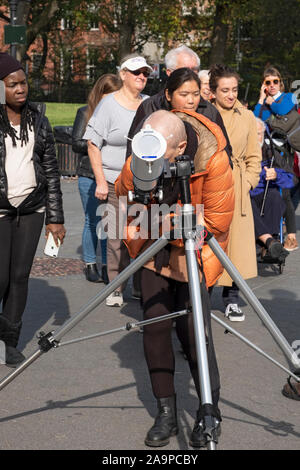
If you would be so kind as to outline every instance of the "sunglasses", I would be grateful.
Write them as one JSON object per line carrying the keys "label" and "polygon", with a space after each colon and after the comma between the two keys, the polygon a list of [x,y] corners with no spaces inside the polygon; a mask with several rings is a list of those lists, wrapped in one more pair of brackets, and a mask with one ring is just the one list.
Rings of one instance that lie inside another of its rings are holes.
{"label": "sunglasses", "polygon": [[147,70],[145,71],[139,69],[134,71],[132,71],[128,69],[127,69],[130,73],[136,76],[137,76],[141,74],[143,74],[145,78],[148,78],[150,75],[150,71]]}
{"label": "sunglasses", "polygon": [[266,86],[271,86],[269,85],[274,84],[276,85],[280,83],[280,80],[279,79],[275,79],[273,80],[266,80],[265,83]]}

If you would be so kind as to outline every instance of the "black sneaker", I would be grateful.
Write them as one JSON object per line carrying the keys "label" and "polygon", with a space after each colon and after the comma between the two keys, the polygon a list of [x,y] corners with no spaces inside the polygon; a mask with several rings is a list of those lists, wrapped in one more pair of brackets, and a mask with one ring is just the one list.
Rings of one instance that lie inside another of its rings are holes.
{"label": "black sneaker", "polygon": [[245,320],[245,316],[242,311],[239,307],[238,304],[228,304],[226,308],[225,315],[230,321],[243,321]]}

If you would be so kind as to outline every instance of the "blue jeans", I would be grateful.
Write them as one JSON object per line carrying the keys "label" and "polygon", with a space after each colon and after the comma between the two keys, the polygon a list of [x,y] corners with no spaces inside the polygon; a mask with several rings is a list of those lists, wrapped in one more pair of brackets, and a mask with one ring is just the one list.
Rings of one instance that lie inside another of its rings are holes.
{"label": "blue jeans", "polygon": [[[87,177],[79,176],[78,181],[78,187],[84,211],[85,217],[84,229],[83,230],[82,239],[83,261],[86,263],[96,263],[97,247],[98,241],[97,230],[97,225],[100,221],[102,217],[95,215],[100,202],[95,196],[96,183],[94,179]],[[106,238],[101,240],[101,255],[102,265],[107,264],[107,241]]]}

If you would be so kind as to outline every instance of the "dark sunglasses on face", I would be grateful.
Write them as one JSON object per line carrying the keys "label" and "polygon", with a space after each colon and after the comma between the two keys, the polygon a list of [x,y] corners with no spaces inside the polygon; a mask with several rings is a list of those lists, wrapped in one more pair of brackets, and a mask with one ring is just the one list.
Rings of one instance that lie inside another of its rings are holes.
{"label": "dark sunglasses on face", "polygon": [[131,74],[132,74],[136,76],[141,75],[139,74],[143,74],[145,78],[148,78],[150,74],[150,71],[147,70],[145,71],[139,69],[134,71],[128,70]]}
{"label": "dark sunglasses on face", "polygon": [[275,79],[273,80],[266,80],[265,83],[266,86],[270,86],[271,84],[275,84],[275,85],[279,84],[280,80],[279,79]]}

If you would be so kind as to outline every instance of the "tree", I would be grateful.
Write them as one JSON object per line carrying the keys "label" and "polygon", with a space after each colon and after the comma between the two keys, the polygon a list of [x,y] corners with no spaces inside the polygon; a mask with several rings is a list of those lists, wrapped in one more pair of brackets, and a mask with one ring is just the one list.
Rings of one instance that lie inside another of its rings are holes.
{"label": "tree", "polygon": [[[18,46],[17,51],[18,59],[22,61],[26,59],[26,53],[28,49],[38,36],[42,36],[44,39],[44,47],[46,47],[46,36],[51,30],[57,26],[57,22],[65,13],[67,11],[74,8],[80,4],[80,1],[74,0],[69,1],[47,0],[42,2],[39,0],[19,0],[18,2],[16,20],[16,25],[27,25],[26,38],[26,44]],[[9,7],[9,3],[7,0],[3,0],[3,4],[7,6],[7,14],[2,14],[1,17],[10,23]]]}

